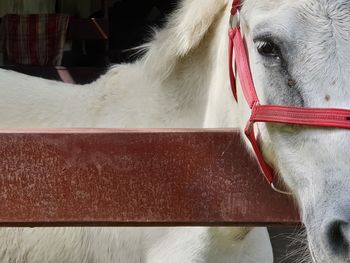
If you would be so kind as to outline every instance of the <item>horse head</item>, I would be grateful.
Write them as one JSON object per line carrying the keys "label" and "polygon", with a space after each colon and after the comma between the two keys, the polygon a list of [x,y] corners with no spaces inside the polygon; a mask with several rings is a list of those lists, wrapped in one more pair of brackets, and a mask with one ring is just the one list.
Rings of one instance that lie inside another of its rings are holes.
{"label": "horse head", "polygon": [[[280,105],[309,108],[335,108],[350,109],[350,3],[346,0],[268,0],[264,1],[244,0],[240,15],[241,26],[249,56],[250,67],[257,95],[262,104]],[[313,127],[289,124],[257,123],[256,129],[264,157],[281,176],[286,185],[294,195],[300,207],[303,222],[306,226],[311,254],[315,262],[348,262],[350,258],[350,170],[348,166],[350,143],[350,132],[346,129]],[[240,87],[238,87],[238,98],[240,113],[241,126],[243,129],[250,114]]]}

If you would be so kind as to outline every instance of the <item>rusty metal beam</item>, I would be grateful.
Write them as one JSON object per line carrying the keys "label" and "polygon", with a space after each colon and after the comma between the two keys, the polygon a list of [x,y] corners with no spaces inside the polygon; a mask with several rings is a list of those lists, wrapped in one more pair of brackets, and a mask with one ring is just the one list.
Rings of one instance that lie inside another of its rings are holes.
{"label": "rusty metal beam", "polygon": [[272,191],[261,175],[255,162],[247,153],[237,130],[74,130],[16,131],[0,130],[0,226],[55,226],[94,225],[121,226],[170,225],[276,225],[295,224],[299,222],[298,215],[291,200]]}

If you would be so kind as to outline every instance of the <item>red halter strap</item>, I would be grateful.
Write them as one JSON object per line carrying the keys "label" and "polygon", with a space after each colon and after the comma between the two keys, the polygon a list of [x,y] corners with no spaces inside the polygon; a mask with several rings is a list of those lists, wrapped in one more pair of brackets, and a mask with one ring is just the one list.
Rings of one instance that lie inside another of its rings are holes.
{"label": "red halter strap", "polygon": [[236,15],[236,14],[240,7],[240,0],[234,0],[232,5],[231,14],[232,16]]}
{"label": "red halter strap", "polygon": [[[237,102],[237,95],[236,76],[233,67],[233,63],[235,63],[237,72],[245,99],[252,111],[245,130],[245,134],[250,141],[259,164],[264,176],[270,185],[275,189],[273,184],[274,180],[274,174],[273,170],[264,159],[254,131],[254,123],[261,122],[268,122],[272,123],[302,125],[318,127],[335,128],[350,129],[350,109],[311,108],[295,107],[276,105],[260,105],[252,77],[245,44],[241,32],[239,22],[239,14],[240,0],[234,0],[231,12],[231,27],[229,31],[229,72],[232,91]],[[232,26],[232,21],[237,22]],[[235,60],[233,57],[235,54]]]}

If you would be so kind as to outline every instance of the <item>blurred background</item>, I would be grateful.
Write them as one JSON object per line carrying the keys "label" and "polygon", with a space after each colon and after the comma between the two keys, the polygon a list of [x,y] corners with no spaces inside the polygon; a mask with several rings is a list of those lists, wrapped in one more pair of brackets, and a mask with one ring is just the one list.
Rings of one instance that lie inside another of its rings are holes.
{"label": "blurred background", "polygon": [[[49,33],[60,35],[62,39],[57,40],[65,43],[61,51],[62,58],[59,63],[45,62],[49,65],[60,65],[69,67],[76,66],[105,66],[111,63],[119,63],[136,59],[128,49],[139,45],[149,39],[153,28],[158,28],[163,25],[166,17],[177,5],[178,0],[57,0],[0,0],[0,15],[2,23],[1,31],[2,47],[1,64],[9,65],[18,64],[38,64],[37,62],[12,60],[10,51],[6,49],[6,42],[9,47],[19,45],[23,47],[30,47],[44,45],[39,42],[49,38]],[[51,26],[49,32],[45,31],[45,35],[32,29],[41,27],[56,15],[55,21],[56,27]],[[67,25],[63,30],[61,25],[65,20],[57,14],[64,14],[70,17]],[[22,16],[8,18],[7,14],[16,14]],[[36,19],[27,17],[36,13]],[[46,14],[51,14],[50,18],[45,18]],[[30,33],[32,37],[26,37]]]}

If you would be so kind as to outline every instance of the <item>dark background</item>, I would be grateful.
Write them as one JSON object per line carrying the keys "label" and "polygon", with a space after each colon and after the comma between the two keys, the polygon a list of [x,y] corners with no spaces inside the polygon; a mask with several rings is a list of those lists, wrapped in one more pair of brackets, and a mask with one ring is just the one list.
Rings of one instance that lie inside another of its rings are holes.
{"label": "dark background", "polygon": [[[130,62],[138,58],[135,51],[130,51],[130,49],[139,46],[149,40],[152,36],[153,29],[158,29],[162,27],[166,21],[167,16],[177,7],[179,0],[122,0],[114,3],[112,7],[109,10],[109,39],[108,55],[110,63],[115,63]],[[104,49],[103,45],[93,41],[87,41],[86,46],[87,55],[90,54],[87,59],[81,59],[78,62],[79,66],[103,66],[104,62],[93,59],[95,53],[102,53]],[[63,62],[67,67],[78,63],[73,60],[69,60],[68,56],[65,56]],[[91,17],[98,18],[103,17],[103,11],[102,10],[91,15]]]}

